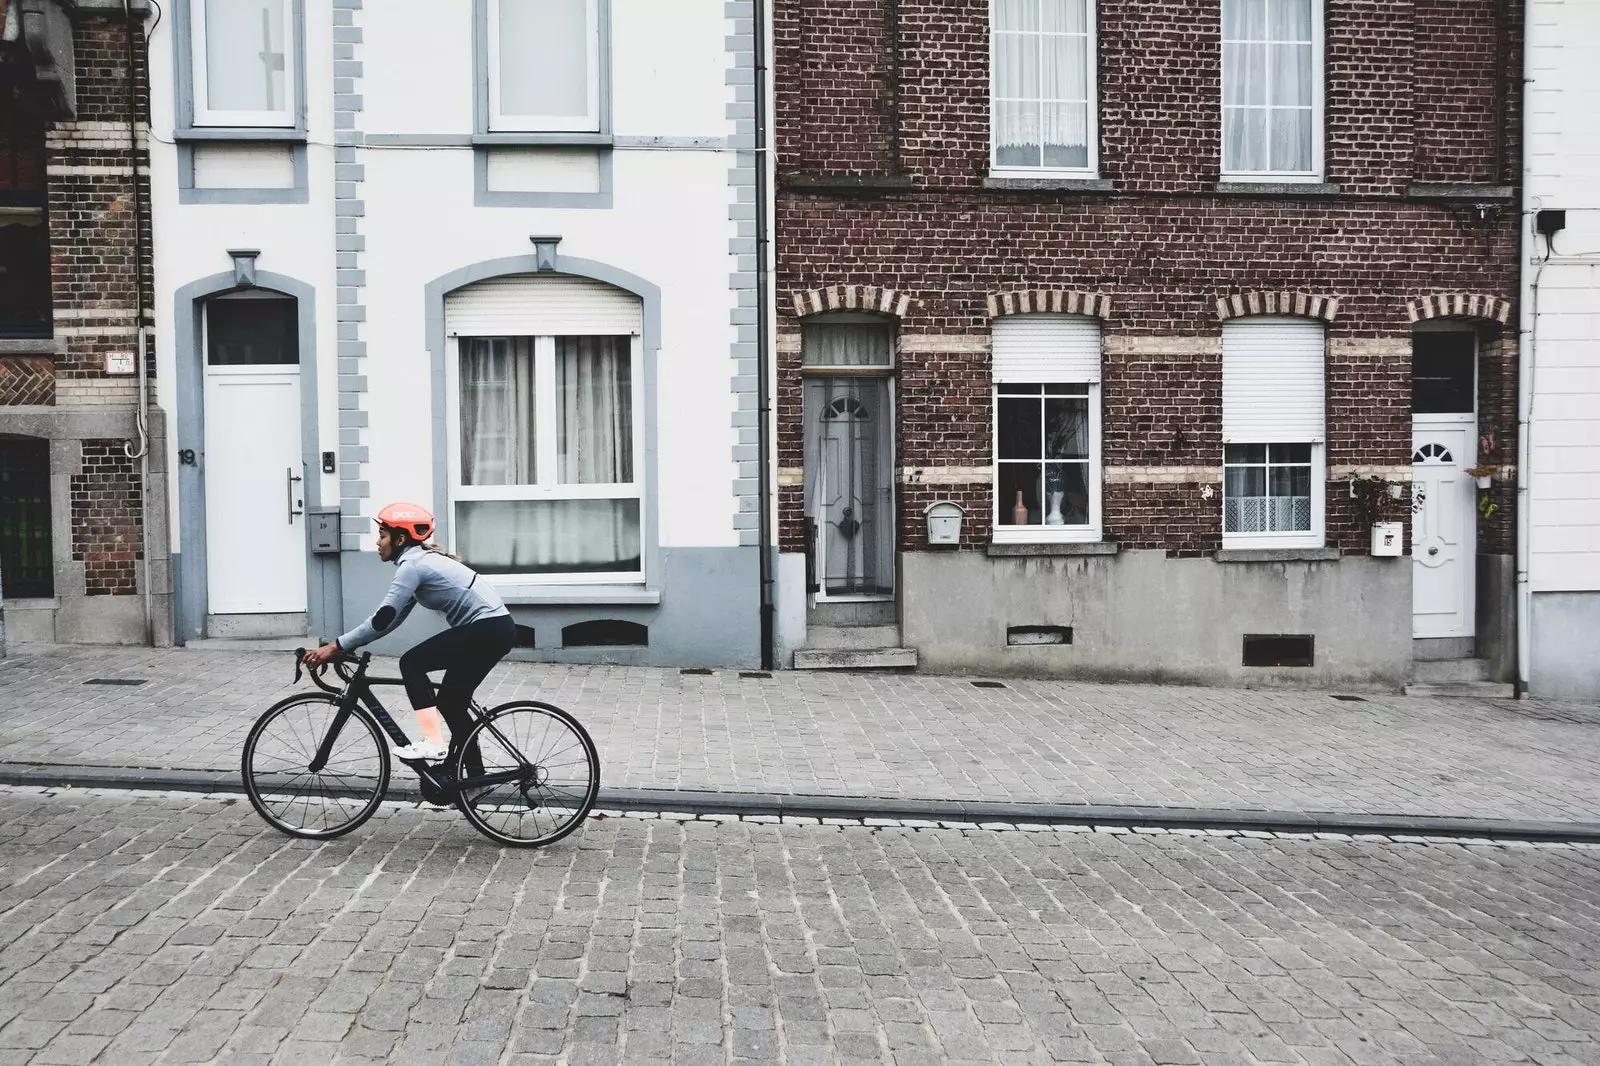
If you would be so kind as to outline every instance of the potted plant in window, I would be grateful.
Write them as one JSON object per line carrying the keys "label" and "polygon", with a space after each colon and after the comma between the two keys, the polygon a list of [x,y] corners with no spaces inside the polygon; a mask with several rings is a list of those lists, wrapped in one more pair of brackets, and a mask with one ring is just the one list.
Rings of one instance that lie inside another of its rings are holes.
{"label": "potted plant in window", "polygon": [[1494,470],[1493,466],[1477,465],[1466,469],[1464,473],[1474,478],[1476,486],[1479,490],[1488,490],[1492,485]]}

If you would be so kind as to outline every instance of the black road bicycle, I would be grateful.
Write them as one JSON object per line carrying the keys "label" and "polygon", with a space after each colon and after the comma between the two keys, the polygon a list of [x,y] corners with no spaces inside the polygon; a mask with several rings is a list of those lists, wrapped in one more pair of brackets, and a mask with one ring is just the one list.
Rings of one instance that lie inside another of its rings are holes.
{"label": "black road bicycle", "polygon": [[[245,740],[242,761],[243,782],[252,805],[271,826],[294,837],[329,840],[355,830],[374,814],[388,791],[391,755],[384,734],[398,747],[410,741],[373,693],[374,687],[404,685],[399,678],[368,677],[369,652],[353,662],[344,659],[329,665],[345,685],[340,688],[323,681],[323,668],[310,668],[311,679],[322,692],[295,693],[262,713]],[[424,799],[442,806],[453,802],[472,825],[489,838],[503,845],[536,847],[556,842],[577,829],[593,807],[599,788],[599,759],[593,740],[574,716],[550,703],[516,700],[486,711],[474,700],[468,711],[474,723],[464,737],[452,737],[449,755],[441,763],[401,760],[420,777]],[[295,680],[302,678],[302,648],[296,653]]]}

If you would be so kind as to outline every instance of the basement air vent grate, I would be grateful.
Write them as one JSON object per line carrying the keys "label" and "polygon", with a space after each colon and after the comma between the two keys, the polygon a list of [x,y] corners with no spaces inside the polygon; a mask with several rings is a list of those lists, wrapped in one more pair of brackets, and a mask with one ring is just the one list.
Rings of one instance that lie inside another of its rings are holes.
{"label": "basement air vent grate", "polygon": [[1243,665],[1247,667],[1311,667],[1314,663],[1314,637],[1310,635],[1258,635],[1246,634],[1243,638]]}
{"label": "basement air vent grate", "polygon": [[521,648],[536,648],[536,634],[534,628],[520,625],[515,625],[515,646]]}
{"label": "basement air vent grate", "polygon": [[599,647],[648,647],[648,628],[644,625],[633,621],[613,619],[602,619],[575,623],[562,628],[562,648]]}
{"label": "basement air vent grate", "polygon": [[1001,682],[989,680],[981,680],[972,682],[973,687],[992,689],[1002,689],[1007,688],[1005,684]]}
{"label": "basement air vent grate", "polygon": [[705,676],[709,676],[714,672],[709,668],[684,668],[680,670],[680,675]]}
{"label": "basement air vent grate", "polygon": [[1039,625],[1025,625],[1021,626],[1008,626],[1007,631],[1007,646],[1071,645],[1073,641],[1073,631],[1071,626]]}
{"label": "basement air vent grate", "polygon": [[145,683],[145,679],[100,678],[96,678],[84,682],[85,685],[130,686],[137,686]]}

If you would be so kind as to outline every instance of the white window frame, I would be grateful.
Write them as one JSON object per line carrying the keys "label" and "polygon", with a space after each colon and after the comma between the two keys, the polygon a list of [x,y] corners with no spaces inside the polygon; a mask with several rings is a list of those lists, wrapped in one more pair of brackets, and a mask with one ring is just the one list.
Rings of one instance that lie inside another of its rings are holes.
{"label": "white window frame", "polygon": [[[649,521],[645,478],[643,356],[642,338],[636,335],[629,337],[633,412],[633,483],[562,485],[557,481],[556,334],[478,331],[450,335],[447,344],[446,377],[446,413],[449,525],[449,549],[454,552],[459,528],[455,507],[460,502],[513,500],[638,499],[639,507],[640,570],[624,571],[483,575],[495,589],[513,592],[530,586],[611,585],[640,585],[646,581]],[[535,439],[536,483],[531,485],[470,486],[461,483],[461,439],[460,338],[480,337],[534,337]]]}
{"label": "white window frame", "polygon": [[601,132],[601,53],[600,0],[585,0],[588,61],[587,111],[585,115],[568,117],[506,116],[501,112],[500,59],[500,14],[501,0],[485,0],[487,6],[486,59],[488,78],[488,131],[492,133]]}
{"label": "white window frame", "polygon": [[[1324,0],[1311,0],[1312,50],[1312,121],[1311,169],[1304,171],[1231,171],[1226,168],[1226,133],[1229,120],[1226,95],[1227,77],[1227,39],[1222,36],[1221,77],[1219,84],[1222,136],[1219,144],[1221,181],[1227,183],[1320,183],[1324,178],[1324,141],[1326,106],[1325,60],[1326,34],[1324,15]],[[1219,33],[1226,33],[1226,18],[1224,13],[1219,28]],[[1231,0],[1221,0],[1224,5]]]}
{"label": "white window frame", "polygon": [[299,48],[300,32],[297,0],[282,0],[284,11],[284,108],[280,111],[229,111],[208,108],[205,0],[188,0],[190,59],[192,85],[193,123],[196,127],[261,128],[293,128],[297,126],[299,107]]}
{"label": "white window frame", "polygon": [[[1081,179],[1098,179],[1098,53],[1097,0],[1085,0],[1088,32],[1086,62],[1087,166],[1079,168],[1000,166],[997,161],[998,143],[998,55],[995,5],[1001,0],[990,0],[989,25],[990,51],[989,81],[990,173],[996,177],[1057,177]],[[1032,35],[1042,39],[1043,33],[1036,30]]]}
{"label": "white window frame", "polygon": [[[1102,539],[1101,501],[1103,476],[1101,461],[1101,387],[1099,382],[1075,381],[1028,382],[1018,380],[991,382],[992,501],[992,539],[994,543],[1030,544],[1061,543],[1096,543]],[[999,455],[999,417],[1002,386],[1053,385],[1086,388],[1089,416],[1089,453],[1086,478],[1089,489],[1088,524],[1055,526],[1042,524],[1023,526],[1001,524],[1002,508],[1007,505],[1000,499],[1001,465],[1035,461],[1002,461]]]}
{"label": "white window frame", "polygon": [[[1220,497],[1223,507],[1223,545],[1225,549],[1315,548],[1325,546],[1324,518],[1326,494],[1326,474],[1323,442],[1302,439],[1262,441],[1229,440],[1224,444],[1222,490]],[[1252,533],[1227,532],[1226,527],[1227,476],[1226,446],[1231,445],[1248,445],[1252,444],[1271,446],[1310,445],[1310,529],[1304,532],[1285,532],[1281,531]]]}

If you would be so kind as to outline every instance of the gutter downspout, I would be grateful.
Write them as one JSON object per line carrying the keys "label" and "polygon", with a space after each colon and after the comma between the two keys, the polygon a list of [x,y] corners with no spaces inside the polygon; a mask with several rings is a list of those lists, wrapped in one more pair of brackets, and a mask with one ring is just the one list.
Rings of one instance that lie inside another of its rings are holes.
{"label": "gutter downspout", "polygon": [[1521,111],[1521,162],[1519,178],[1522,202],[1519,217],[1518,253],[1521,288],[1519,303],[1520,342],[1518,346],[1518,399],[1516,577],[1517,696],[1526,697],[1530,687],[1531,634],[1531,588],[1529,576],[1530,551],[1531,443],[1536,345],[1538,282],[1542,265],[1530,275],[1530,221],[1533,209],[1530,193],[1530,142],[1525,117],[1528,112],[1535,0],[1527,0],[1524,6]]}
{"label": "gutter downspout", "polygon": [[773,522],[771,458],[771,398],[769,319],[771,304],[771,243],[768,233],[770,217],[768,202],[772,154],[768,126],[768,89],[770,68],[768,57],[768,17],[770,0],[754,0],[754,41],[755,187],[757,362],[758,418],[758,529],[761,668],[768,671],[774,668],[775,612],[773,564]]}
{"label": "gutter downspout", "polygon": [[123,0],[128,58],[128,116],[130,177],[134,202],[135,254],[133,267],[136,293],[135,323],[137,334],[137,375],[139,390],[137,425],[139,442],[137,452],[125,444],[125,450],[130,458],[138,458],[140,463],[140,482],[142,583],[145,644],[155,646],[152,592],[152,553],[150,549],[150,477],[148,424],[149,396],[147,369],[147,333],[144,315],[146,300],[143,269],[146,258],[144,227],[144,200],[139,178],[137,61],[133,15],[128,0]]}

